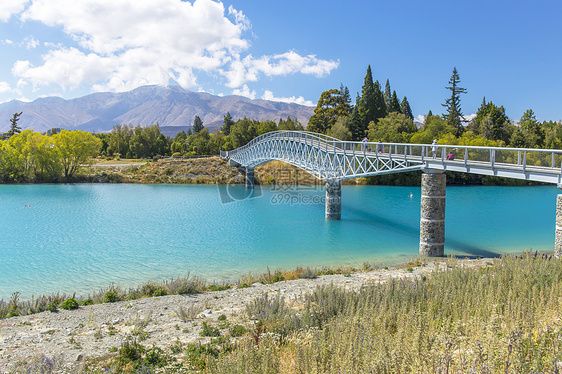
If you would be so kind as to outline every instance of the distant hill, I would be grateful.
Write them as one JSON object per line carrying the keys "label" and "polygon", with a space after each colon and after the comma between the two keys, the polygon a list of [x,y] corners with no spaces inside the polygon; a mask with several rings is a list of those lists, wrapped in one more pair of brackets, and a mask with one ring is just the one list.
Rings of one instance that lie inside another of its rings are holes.
{"label": "distant hill", "polygon": [[24,129],[32,129],[41,133],[53,128],[76,129],[94,132],[108,132],[117,124],[141,125],[145,126],[157,123],[166,128],[166,134],[174,134],[173,128],[177,126],[180,131],[193,124],[193,119],[197,115],[201,118],[205,126],[212,131],[222,125],[224,115],[229,111],[234,120],[246,117],[258,120],[276,120],[289,117],[297,118],[305,127],[315,107],[263,100],[253,100],[240,96],[216,96],[206,93],[188,91],[179,87],[143,86],[128,92],[118,93],[96,93],[70,100],[54,97],[41,98],[29,103],[14,100],[0,105],[0,132],[7,132],[10,126],[9,120],[15,112],[23,112],[18,125]]}

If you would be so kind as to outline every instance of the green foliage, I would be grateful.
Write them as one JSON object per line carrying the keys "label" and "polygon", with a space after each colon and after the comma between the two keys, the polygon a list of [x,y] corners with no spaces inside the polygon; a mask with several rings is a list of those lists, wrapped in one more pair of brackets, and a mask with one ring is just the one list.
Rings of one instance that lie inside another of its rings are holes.
{"label": "green foliage", "polygon": [[193,126],[192,131],[193,129],[193,134],[196,134],[203,130],[204,126],[203,127],[203,123],[200,117],[196,115],[194,119]]}
{"label": "green foliage", "polygon": [[405,115],[413,121],[414,117],[409,103],[406,96],[405,95],[400,105],[400,112]]}
{"label": "green foliage", "polygon": [[544,144],[545,134],[543,129],[540,124],[537,120],[533,111],[529,108],[523,115],[518,123],[519,127],[514,134],[511,139],[511,143],[523,143],[523,147],[534,148],[542,148]]}
{"label": "green foliage", "polygon": [[202,326],[203,328],[201,332],[200,331],[200,336],[207,337],[217,337],[221,336],[220,330],[218,328],[210,326],[205,322],[203,322]]}
{"label": "green foliage", "polygon": [[338,118],[348,116],[351,112],[351,107],[349,103],[349,93],[346,94],[345,88],[340,89],[331,89],[322,93],[315,109],[314,114],[309,120],[307,128],[308,131],[320,133],[325,133],[334,126]]}
{"label": "green foliage", "polygon": [[91,163],[91,158],[99,154],[99,150],[101,145],[101,141],[90,133],[77,130],[73,131],[64,130],[53,136],[53,140],[60,164],[62,165],[64,177],[68,179],[73,177],[74,174],[80,166]]}
{"label": "green foliage", "polygon": [[410,139],[410,143],[421,144],[431,144],[434,139],[439,139],[447,134],[456,134],[457,130],[455,127],[450,125],[444,120],[438,116],[432,116],[427,117],[424,125],[420,131],[414,133]]}
{"label": "green foliage", "polygon": [[[510,372],[518,373],[541,372],[556,372],[558,363],[562,360],[562,326],[559,319],[559,301],[562,296],[562,263],[552,259],[536,257],[528,253],[521,257],[509,256],[496,260],[487,267],[472,269],[450,262],[454,267],[446,271],[437,271],[424,279],[394,280],[365,287],[357,291],[349,291],[333,286],[319,287],[308,297],[305,311],[286,310],[257,329],[252,339],[243,342],[230,354],[207,358],[208,373],[233,373],[260,372],[257,368],[268,368],[266,372],[279,372],[279,362],[291,362],[293,372],[365,372],[365,367],[371,372],[391,373],[400,372],[467,372],[489,373]],[[290,342],[275,338],[272,328],[282,320],[287,333],[292,335]]]}
{"label": "green foliage", "polygon": [[105,293],[103,301],[105,303],[111,303],[119,301],[119,297],[117,293],[113,288]]}
{"label": "green foliage", "polygon": [[409,143],[411,136],[418,130],[412,120],[405,115],[395,111],[390,113],[386,117],[379,119],[378,123],[372,122],[370,123],[368,129],[368,138],[372,141],[378,141],[380,138],[383,142],[404,143]]}
{"label": "green foliage", "polygon": [[247,330],[244,326],[240,325],[235,325],[231,327],[230,326],[229,333],[232,337],[239,337],[243,335],[247,332]]}
{"label": "green foliage", "polygon": [[62,303],[60,307],[63,309],[67,310],[71,310],[78,309],[79,305],[77,301],[73,298],[68,298]]}
{"label": "green foliage", "polygon": [[390,101],[390,105],[387,108],[388,113],[396,112],[399,113],[401,112],[400,105],[400,103],[397,96],[396,91],[393,91],[392,96]]}
{"label": "green foliage", "polygon": [[510,138],[514,129],[509,120],[506,114],[503,106],[498,107],[491,102],[486,102],[485,98],[483,98],[483,102],[477,112],[476,116],[467,127],[468,130],[473,131],[476,135],[481,135],[485,138],[491,140],[502,140],[504,143],[509,144]]}
{"label": "green foliage", "polygon": [[356,105],[357,109],[357,122],[354,122],[355,127],[352,131],[354,139],[361,139],[365,134],[368,128],[369,123],[372,122],[377,123],[379,119],[386,116],[387,110],[383,93],[381,91],[379,82],[377,81],[373,83],[373,78],[370,65],[369,64],[364,81],[360,98]]}
{"label": "green foliage", "polygon": [[328,129],[326,134],[333,137],[338,139],[347,141],[352,139],[352,134],[350,130],[351,121],[350,117],[339,117],[336,121],[332,126],[332,127]]}
{"label": "green foliage", "polygon": [[197,344],[189,344],[186,349],[187,362],[191,365],[193,369],[198,370],[204,370],[206,367],[207,358],[215,358],[219,356],[219,352],[217,348],[209,344],[205,345]]}
{"label": "green foliage", "polygon": [[10,120],[10,128],[8,132],[6,133],[6,137],[9,138],[16,134],[20,133],[22,131],[20,127],[17,124],[23,112],[18,112],[20,113],[15,112]]}
{"label": "green foliage", "polygon": [[229,112],[227,112],[227,113],[223,118],[223,126],[221,127],[221,131],[226,135],[228,136],[230,133],[230,129],[234,123],[234,122]]}
{"label": "green foliage", "polygon": [[452,75],[449,81],[450,86],[446,86],[445,88],[451,91],[451,95],[442,106],[446,107],[447,113],[442,117],[447,121],[447,125],[451,127],[455,128],[455,136],[461,136],[464,129],[460,120],[464,118],[461,110],[460,99],[460,94],[466,93],[466,89],[459,86],[460,81],[460,77],[457,71],[456,67],[454,67]]}

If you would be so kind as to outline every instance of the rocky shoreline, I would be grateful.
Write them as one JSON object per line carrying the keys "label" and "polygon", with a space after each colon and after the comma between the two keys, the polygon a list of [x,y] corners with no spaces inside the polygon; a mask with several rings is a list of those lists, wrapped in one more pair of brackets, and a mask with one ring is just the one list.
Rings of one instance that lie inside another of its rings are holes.
{"label": "rocky shoreline", "polygon": [[[174,295],[85,306],[75,310],[60,310],[56,312],[45,312],[32,315],[7,318],[0,321],[0,373],[10,373],[18,365],[31,362],[42,354],[52,360],[64,363],[61,372],[79,372],[87,360],[110,360],[128,339],[140,339],[145,347],[156,346],[166,352],[173,351],[172,346],[184,346],[191,343],[208,343],[212,338],[200,336],[203,322],[212,326],[221,328],[220,320],[229,322],[221,326],[238,324],[250,329],[254,323],[246,311],[246,306],[261,295],[282,296],[288,305],[294,308],[302,307],[302,296],[313,291],[318,286],[333,284],[348,289],[356,290],[365,285],[395,279],[421,277],[439,269],[445,269],[456,266],[487,267],[493,259],[466,259],[462,260],[434,260],[415,267],[401,266],[395,268],[353,273],[348,275],[327,275],[312,279],[300,279],[267,284],[256,283],[250,287],[244,288],[233,287],[228,290],[185,295]],[[177,353],[174,357],[178,362],[182,360],[182,353]]]}

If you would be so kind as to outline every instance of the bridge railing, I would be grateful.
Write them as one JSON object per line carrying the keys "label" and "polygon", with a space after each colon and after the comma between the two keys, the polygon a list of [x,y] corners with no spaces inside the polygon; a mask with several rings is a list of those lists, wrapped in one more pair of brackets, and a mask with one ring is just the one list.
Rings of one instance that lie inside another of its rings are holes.
{"label": "bridge railing", "polygon": [[[316,147],[328,153],[343,153],[347,155],[362,155],[372,157],[391,158],[396,159],[400,158],[413,163],[441,162],[443,164],[450,163],[470,165],[476,165],[493,168],[498,166],[515,168],[523,171],[529,168],[551,169],[557,171],[562,171],[562,150],[518,148],[456,145],[437,145],[434,159],[433,154],[434,145],[430,144],[417,144],[370,142],[344,141],[322,134],[299,131],[273,131],[252,139],[248,144],[228,153],[234,157],[236,153],[246,151],[255,145],[264,141],[283,141],[294,142]],[[453,160],[447,159],[450,151],[453,155]]]}

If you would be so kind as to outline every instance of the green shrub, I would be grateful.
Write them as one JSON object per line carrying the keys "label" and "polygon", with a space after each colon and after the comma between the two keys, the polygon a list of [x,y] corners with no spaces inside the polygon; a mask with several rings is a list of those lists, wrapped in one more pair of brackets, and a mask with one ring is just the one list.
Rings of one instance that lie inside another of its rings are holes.
{"label": "green shrub", "polygon": [[168,360],[163,350],[155,346],[154,345],[151,349],[146,352],[145,357],[142,361],[142,364],[149,366],[163,367],[167,364]]}
{"label": "green shrub", "polygon": [[145,347],[135,341],[128,340],[124,342],[119,350],[119,354],[117,358],[117,362],[124,364],[140,360],[142,358],[142,354],[145,350]]}
{"label": "green shrub", "polygon": [[247,331],[247,330],[244,326],[240,325],[235,325],[230,328],[229,332],[232,337],[238,337],[244,335]]}
{"label": "green shrub", "polygon": [[218,318],[218,321],[225,321],[227,318],[225,314],[221,314]]}
{"label": "green shrub", "polygon": [[119,298],[115,290],[112,289],[112,290],[107,291],[104,296],[104,303],[111,303],[119,301]]}
{"label": "green shrub", "polygon": [[78,309],[79,305],[77,301],[73,298],[68,298],[70,299],[66,299],[61,305],[61,308],[67,310],[71,310]]}
{"label": "green shrub", "polygon": [[186,360],[194,369],[199,370],[203,370],[206,368],[206,364],[207,358],[215,358],[219,356],[219,352],[217,348],[209,344],[205,345],[197,344],[189,344],[186,349],[186,354],[187,358]]}
{"label": "green shrub", "polygon": [[86,299],[82,302],[83,307],[84,306],[91,305],[93,304],[93,300],[90,298]]}
{"label": "green shrub", "polygon": [[221,334],[219,329],[215,327],[210,326],[205,322],[203,322],[203,329],[200,333],[200,336],[207,337],[219,337]]}

